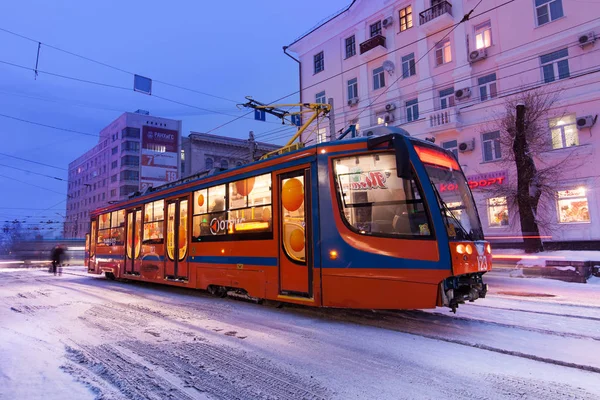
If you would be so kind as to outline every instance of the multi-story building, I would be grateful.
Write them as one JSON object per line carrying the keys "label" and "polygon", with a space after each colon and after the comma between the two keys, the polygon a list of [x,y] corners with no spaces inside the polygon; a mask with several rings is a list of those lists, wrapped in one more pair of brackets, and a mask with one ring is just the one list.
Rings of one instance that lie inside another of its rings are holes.
{"label": "multi-story building", "polygon": [[227,137],[203,133],[191,132],[189,136],[183,138],[182,145],[182,176],[186,177],[203,171],[207,171],[216,168],[228,169],[242,165],[259,158],[266,153],[275,150],[282,146],[254,141],[252,131],[248,140]]}
{"label": "multi-story building", "polygon": [[74,161],[69,164],[69,175],[64,238],[82,238],[89,229],[89,212],[95,209],[120,200],[126,199],[129,194],[150,186],[156,186],[180,178],[179,164],[181,143],[181,121],[152,116],[146,111],[139,110],[134,113],[124,113],[100,132],[98,144]]}
{"label": "multi-story building", "polygon": [[506,161],[509,151],[501,142],[497,119],[502,117],[508,100],[523,91],[539,88],[547,93],[559,93],[558,101],[541,118],[546,131],[545,150],[537,160],[546,165],[575,160],[579,167],[558,171],[554,178],[554,195],[544,199],[539,220],[550,221],[542,228],[547,242],[600,242],[600,197],[597,192],[600,169],[594,167],[594,158],[600,148],[600,138],[593,127],[600,104],[600,41],[594,40],[600,33],[600,3],[587,3],[565,0],[506,1],[450,0],[354,0],[347,8],[284,48],[299,57],[301,102],[329,102],[332,106],[331,123],[321,127],[315,137],[303,138],[306,142],[332,140],[350,125],[355,124],[363,136],[372,127],[380,125],[399,126],[415,136],[429,139],[455,153],[473,187],[485,232],[490,237],[520,237],[521,230],[516,206],[509,203],[505,197],[490,197],[490,190],[478,190],[477,186],[507,185],[515,182],[516,172]]}
{"label": "multi-story building", "polygon": [[216,168],[226,169],[242,165],[280,147],[275,145],[254,141],[252,132],[247,140],[194,132],[187,137],[181,137],[181,121],[151,116],[146,112],[140,110],[135,113],[125,113],[101,131],[98,144],[74,161],[69,164],[69,176],[66,218],[64,228],[64,238],[82,238],[89,229],[89,213],[93,210],[115,202],[127,199],[131,193],[142,190],[150,186],[155,187],[185,177]]}

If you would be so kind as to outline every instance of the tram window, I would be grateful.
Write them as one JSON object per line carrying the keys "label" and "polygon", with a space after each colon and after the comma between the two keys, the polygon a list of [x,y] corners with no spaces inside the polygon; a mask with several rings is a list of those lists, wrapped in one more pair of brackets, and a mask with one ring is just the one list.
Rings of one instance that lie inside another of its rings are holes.
{"label": "tram window", "polygon": [[119,210],[111,213],[107,213],[100,215],[99,219],[97,243],[100,246],[105,246],[124,245],[124,210]]}
{"label": "tram window", "polygon": [[254,206],[271,204],[271,174],[266,174],[237,181],[229,184],[229,209],[232,210]]}
{"label": "tram window", "polygon": [[272,235],[271,182],[271,175],[267,174],[250,178],[194,192],[194,209],[192,237],[193,242],[217,240],[258,239],[268,238],[263,235],[255,235],[259,233]]}
{"label": "tram window", "polygon": [[164,240],[163,235],[164,211],[164,200],[159,200],[154,202],[146,204],[144,208],[144,219],[143,240],[143,244],[162,244]]}
{"label": "tram window", "polygon": [[348,225],[354,230],[362,234],[399,237],[431,237],[430,221],[427,214],[420,190],[415,181],[397,177],[395,156],[392,154],[380,153],[340,158],[334,161],[335,171],[338,189],[338,196],[342,211]]}

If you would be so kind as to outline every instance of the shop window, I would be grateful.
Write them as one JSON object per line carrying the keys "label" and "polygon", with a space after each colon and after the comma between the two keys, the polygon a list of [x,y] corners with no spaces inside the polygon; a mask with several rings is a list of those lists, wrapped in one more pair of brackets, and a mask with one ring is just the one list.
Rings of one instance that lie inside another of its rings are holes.
{"label": "shop window", "polygon": [[507,201],[507,197],[497,197],[495,198],[491,198],[487,200],[488,212],[488,221],[490,227],[500,227],[509,225],[509,218]]}
{"label": "shop window", "polygon": [[589,223],[590,219],[588,201],[586,194],[586,189],[582,187],[570,190],[558,191],[557,195],[559,223]]}

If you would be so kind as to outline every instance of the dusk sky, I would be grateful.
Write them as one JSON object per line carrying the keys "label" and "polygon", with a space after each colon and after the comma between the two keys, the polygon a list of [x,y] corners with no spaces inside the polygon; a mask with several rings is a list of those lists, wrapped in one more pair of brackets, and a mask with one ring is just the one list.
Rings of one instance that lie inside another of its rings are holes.
{"label": "dusk sky", "polygon": [[[42,73],[35,80],[33,71],[6,64],[11,63],[30,68],[35,67],[38,43],[0,30],[0,113],[2,145],[0,152],[0,182],[3,195],[0,199],[0,221],[27,218],[29,224],[42,220],[61,220],[65,213],[68,164],[98,142],[94,136],[37,126],[10,118],[6,116],[94,135],[124,112],[145,109],[153,115],[183,120],[183,135],[187,136],[191,130],[247,139],[250,129],[259,135],[281,126],[241,119],[218,130],[210,130],[246,112],[238,110],[235,102],[243,103],[248,94],[260,101],[269,102],[298,90],[298,67],[281,49],[322,20],[349,4],[350,0],[308,0],[297,2],[275,0],[215,2],[201,1],[178,1],[174,2],[105,0],[101,2],[11,0],[4,2],[0,20],[0,28],[42,42],[38,69],[44,72],[126,88],[132,87],[133,77],[129,72],[232,100],[223,100],[153,82],[153,97],[129,90],[97,85]],[[122,72],[52,49],[45,44],[75,53],[126,71]],[[229,115],[218,114],[157,98],[159,97]],[[281,135],[273,134],[262,140],[282,143]],[[9,157],[8,155],[58,167],[53,168]],[[51,176],[46,177],[15,169],[9,166]],[[285,101],[298,101],[295,94]]]}

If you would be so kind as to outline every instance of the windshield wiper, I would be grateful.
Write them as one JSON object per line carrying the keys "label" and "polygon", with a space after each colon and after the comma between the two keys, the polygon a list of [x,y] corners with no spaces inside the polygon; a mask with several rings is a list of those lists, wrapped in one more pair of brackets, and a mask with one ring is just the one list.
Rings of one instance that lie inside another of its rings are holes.
{"label": "windshield wiper", "polygon": [[465,236],[469,241],[473,241],[473,239],[471,235],[465,228],[458,218],[455,215],[442,198],[434,182],[431,182],[434,190],[438,198],[443,210],[446,211],[446,215],[447,217],[449,212],[451,218],[455,221],[463,232]]}

